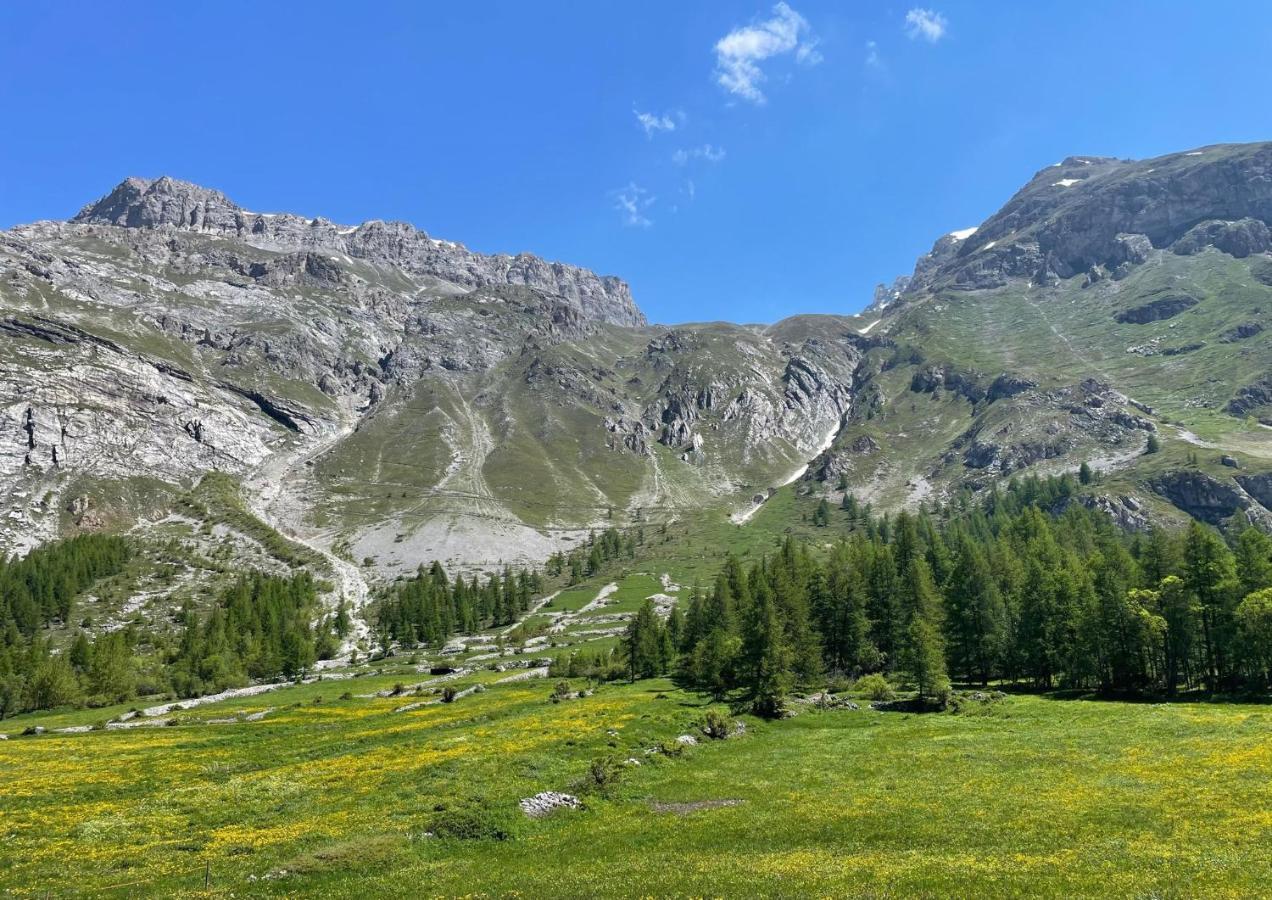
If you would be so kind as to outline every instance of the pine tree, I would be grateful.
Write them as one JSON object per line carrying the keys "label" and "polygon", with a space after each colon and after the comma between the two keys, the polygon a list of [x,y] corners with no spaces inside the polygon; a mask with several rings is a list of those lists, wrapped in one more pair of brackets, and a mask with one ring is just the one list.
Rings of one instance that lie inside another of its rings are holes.
{"label": "pine tree", "polygon": [[752,625],[754,633],[750,638],[756,657],[749,684],[753,711],[759,716],[774,717],[781,713],[785,696],[790,691],[794,678],[791,670],[792,656],[775,606],[767,591],[757,594],[755,612]]}

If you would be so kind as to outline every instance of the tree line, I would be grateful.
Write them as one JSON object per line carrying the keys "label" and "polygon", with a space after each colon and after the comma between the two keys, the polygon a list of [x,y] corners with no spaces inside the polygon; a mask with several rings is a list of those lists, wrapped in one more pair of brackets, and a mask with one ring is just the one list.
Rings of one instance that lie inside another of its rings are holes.
{"label": "tree line", "polygon": [[435,561],[427,569],[421,565],[415,576],[397,583],[379,606],[376,618],[382,645],[386,648],[395,642],[402,646],[430,645],[438,647],[455,634],[472,633],[486,628],[512,624],[529,609],[532,597],[542,591],[542,578],[536,571],[506,567],[501,574],[489,574],[483,583],[475,574],[466,581],[461,575],[450,580],[441,564]]}
{"label": "tree line", "polygon": [[788,537],[774,554],[747,568],[730,556],[710,589],[694,589],[684,610],[674,610],[664,625],[652,616],[652,607],[631,622],[623,647],[628,674],[650,675],[674,672],[692,685],[720,697],[742,691],[761,713],[774,713],[790,689],[815,687],[831,674],[853,677],[879,672],[911,685],[921,698],[941,697],[954,679],[976,685],[1008,680],[1042,689],[1069,688],[1171,696],[1193,688],[1214,692],[1265,692],[1272,687],[1272,538],[1250,526],[1230,540],[1197,521],[1182,530],[1126,535],[1104,515],[1068,501],[1076,492],[1069,478],[1027,479],[1013,483],[978,507],[874,517],[853,508],[853,533],[824,554]]}
{"label": "tree line", "polygon": [[[24,635],[11,618],[6,624],[0,651],[0,718],[24,712],[73,705],[101,706],[168,692],[187,698],[276,677],[299,677],[307,673],[316,659],[331,657],[351,625],[345,607],[313,624],[318,611],[317,587],[307,572],[285,577],[257,572],[243,575],[217,598],[211,610],[203,617],[189,602],[180,610],[176,631],[128,625],[90,638],[83,630],[75,631],[65,646],[58,647],[47,629]],[[76,538],[44,546],[34,565],[50,577],[39,583],[62,585],[49,596],[73,599],[97,578],[116,573],[121,558],[113,550],[96,556],[95,543]],[[65,560],[69,582],[57,571],[58,560]]]}

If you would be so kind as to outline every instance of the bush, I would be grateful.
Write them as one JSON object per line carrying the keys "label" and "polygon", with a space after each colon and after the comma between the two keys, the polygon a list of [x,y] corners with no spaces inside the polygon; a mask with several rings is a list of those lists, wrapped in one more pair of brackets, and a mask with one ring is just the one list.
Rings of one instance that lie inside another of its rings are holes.
{"label": "bush", "polygon": [[727,738],[732,734],[734,726],[732,721],[718,711],[713,709],[707,712],[701,728],[702,732],[709,738],[713,740],[722,740]]}
{"label": "bush", "polygon": [[570,699],[574,692],[571,685],[568,681],[562,680],[555,685],[551,699],[555,702],[559,702],[562,700]]}
{"label": "bush", "polygon": [[622,769],[613,757],[606,756],[593,759],[590,764],[587,772],[579,786],[580,792],[604,792],[613,786],[621,777]]}
{"label": "bush", "polygon": [[450,808],[443,807],[435,811],[426,830],[439,838],[458,840],[480,840],[507,841],[515,838],[517,820],[511,813],[493,808],[479,801],[466,803]]}
{"label": "bush", "polygon": [[450,703],[455,700],[458,692],[456,688],[450,685],[446,685],[442,690],[441,699],[443,703]]}
{"label": "bush", "polygon": [[891,685],[883,675],[875,673],[861,677],[854,686],[855,691],[875,701],[885,701],[893,699],[894,693]]}

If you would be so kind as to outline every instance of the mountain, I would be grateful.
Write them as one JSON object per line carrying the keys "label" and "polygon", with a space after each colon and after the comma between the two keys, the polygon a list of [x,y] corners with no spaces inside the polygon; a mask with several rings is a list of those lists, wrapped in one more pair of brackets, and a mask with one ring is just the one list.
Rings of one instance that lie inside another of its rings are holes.
{"label": "mountain", "polygon": [[[845,491],[886,510],[982,491],[1018,474],[1074,471],[1085,461],[1098,476],[1080,499],[1133,528],[1190,514],[1215,523],[1269,520],[1272,503],[1272,321],[1272,144],[1220,145],[1139,162],[1078,156],[1043,170],[981,226],[945,236],[861,316],[799,316],[771,325],[649,325],[622,280],[533,256],[481,255],[402,223],[349,224],[243,210],[220,192],[168,178],[127,180],[67,222],[41,222],[0,233],[0,553],[24,550],[59,533],[114,528],[199,541],[201,552],[277,558],[266,535],[275,528],[333,572],[347,592],[362,576],[391,577],[432,558],[471,569],[541,559],[603,526],[703,514],[744,520],[778,487],[838,503]],[[220,473],[211,506],[205,474]]]}
{"label": "mountain", "polygon": [[[822,472],[846,471],[851,487],[892,504],[930,492],[939,496],[964,487],[979,490],[1015,473],[1071,471],[1084,459],[1106,476],[1086,499],[1134,527],[1185,513],[1215,523],[1268,520],[1272,350],[1267,331],[1272,298],[1272,262],[1267,222],[1272,221],[1272,144],[1213,146],[1142,161],[1075,156],[1043,170],[980,227],[943,236],[908,275],[879,290],[868,314],[881,319],[871,334],[886,335],[901,351],[902,362],[872,382],[880,397],[876,419],[852,422],[820,464]],[[1162,452],[1144,454],[1151,433]]]}
{"label": "mountain", "polygon": [[399,223],[369,222],[357,226],[244,210],[217,191],[162,178],[127,180],[68,222],[43,222],[0,233],[0,338],[5,346],[0,381],[0,552],[26,549],[39,541],[78,529],[171,523],[183,496],[210,470],[243,480],[251,506],[263,520],[348,559],[369,560],[384,574],[409,570],[430,557],[472,567],[541,558],[603,524],[634,519],[647,510],[744,508],[827,445],[851,406],[857,367],[871,341],[858,335],[849,317],[802,317],[768,327],[721,324],[650,328],[622,280],[531,256],[485,256]]}

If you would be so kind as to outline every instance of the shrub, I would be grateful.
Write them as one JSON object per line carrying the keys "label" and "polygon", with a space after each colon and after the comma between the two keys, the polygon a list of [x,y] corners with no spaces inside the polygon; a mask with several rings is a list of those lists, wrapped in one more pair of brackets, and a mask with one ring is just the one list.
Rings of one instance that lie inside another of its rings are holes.
{"label": "shrub", "polygon": [[731,720],[715,709],[707,711],[701,730],[707,737],[713,740],[722,740],[728,738],[733,732],[733,724]]}
{"label": "shrub", "polygon": [[436,810],[426,829],[438,838],[458,840],[481,840],[504,841],[515,838],[517,821],[511,813],[493,808],[482,802],[469,802],[457,806]]}
{"label": "shrub", "polygon": [[450,703],[455,700],[458,692],[456,688],[450,685],[445,685],[442,690],[441,699],[443,703]]}
{"label": "shrub", "polygon": [[622,769],[613,757],[607,756],[593,759],[589,765],[588,770],[579,786],[580,792],[604,792],[614,785],[621,777]]}
{"label": "shrub", "polygon": [[871,700],[884,701],[893,699],[894,693],[891,685],[883,675],[876,673],[859,678],[854,687],[855,692],[863,694]]}
{"label": "shrub", "polygon": [[554,702],[558,702],[562,700],[569,699],[573,693],[572,685],[567,681],[561,679],[554,687],[552,698]]}

